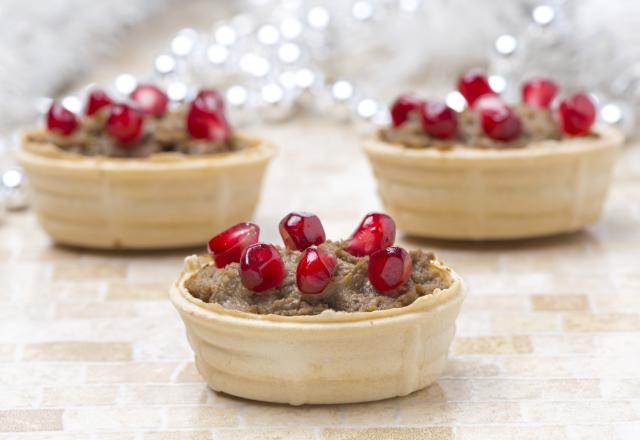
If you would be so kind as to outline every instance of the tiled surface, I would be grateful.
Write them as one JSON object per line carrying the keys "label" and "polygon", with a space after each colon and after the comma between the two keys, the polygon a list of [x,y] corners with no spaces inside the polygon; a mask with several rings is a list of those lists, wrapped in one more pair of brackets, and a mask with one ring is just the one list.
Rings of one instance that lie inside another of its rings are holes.
{"label": "tiled surface", "polygon": [[[325,440],[366,439],[638,439],[640,430],[640,147],[628,147],[622,154],[604,219],[586,231],[569,236],[504,244],[459,244],[402,238],[403,245],[433,249],[467,279],[472,289],[459,319],[458,333],[445,374],[431,387],[404,398],[366,404],[293,408],[246,401],[209,391],[194,368],[183,325],[167,299],[167,289],[180,269],[182,258],[193,250],[133,254],[83,251],[53,246],[39,229],[31,213],[10,214],[0,233],[0,439],[302,439]],[[305,121],[259,130],[280,145],[281,153],[270,169],[257,217],[268,240],[277,240],[276,223],[287,212],[296,208],[318,212],[331,237],[347,235],[366,211],[379,208],[369,170],[359,150],[357,136],[346,127]]]}

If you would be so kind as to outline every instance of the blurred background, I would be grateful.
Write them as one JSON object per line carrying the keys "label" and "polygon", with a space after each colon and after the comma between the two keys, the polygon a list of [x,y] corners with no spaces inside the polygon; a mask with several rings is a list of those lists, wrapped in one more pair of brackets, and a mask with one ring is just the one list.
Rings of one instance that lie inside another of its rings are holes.
{"label": "blurred background", "polygon": [[465,103],[454,87],[457,75],[471,67],[482,67],[489,73],[491,85],[509,100],[518,99],[520,82],[529,77],[542,74],[556,80],[564,93],[581,90],[591,93],[599,105],[599,120],[620,126],[630,138],[635,136],[640,106],[640,2],[632,0],[493,0],[485,3],[466,0],[355,0],[351,1],[255,0],[218,1],[194,0],[108,0],[88,3],[80,0],[25,1],[5,0],[0,2],[0,163],[5,192],[20,179],[16,173],[4,174],[14,167],[10,152],[20,128],[37,123],[54,98],[73,111],[80,111],[87,90],[97,84],[117,96],[126,96],[140,80],[160,83],[173,101],[181,102],[202,85],[215,87],[225,94],[232,124],[243,129],[270,126],[306,115],[353,126],[355,133],[365,133],[388,120],[387,104],[396,94],[409,90],[446,99],[449,105],[461,111]]}

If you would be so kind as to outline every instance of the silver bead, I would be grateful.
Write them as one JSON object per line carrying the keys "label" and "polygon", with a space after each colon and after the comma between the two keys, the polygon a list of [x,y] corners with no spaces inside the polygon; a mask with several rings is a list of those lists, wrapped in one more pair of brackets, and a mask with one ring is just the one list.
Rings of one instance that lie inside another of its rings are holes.
{"label": "silver bead", "polygon": [[331,19],[329,11],[325,8],[321,6],[317,6],[310,9],[307,14],[307,21],[311,27],[322,30],[326,28],[329,24]]}
{"label": "silver bead", "polygon": [[64,107],[74,113],[78,114],[82,109],[82,103],[78,97],[74,96],[67,96],[63,98],[61,102]]}
{"label": "silver bead", "polygon": [[258,42],[264,45],[269,46],[273,46],[279,41],[280,37],[280,33],[278,29],[273,25],[269,24],[265,24],[259,28],[256,35]]}
{"label": "silver bead", "polygon": [[374,99],[370,98],[364,98],[357,101],[355,105],[352,117],[357,131],[362,134],[370,134],[378,128],[389,123],[389,114],[386,108],[380,103]]}
{"label": "silver bead", "polygon": [[167,85],[166,92],[169,99],[173,102],[181,102],[185,100],[189,91],[187,86],[185,83],[178,81],[173,81]]}
{"label": "silver bead", "polygon": [[178,57],[185,57],[192,53],[195,47],[198,37],[198,33],[194,29],[189,28],[179,31],[178,33],[171,42],[171,50],[174,55]]}
{"label": "silver bead", "polygon": [[294,39],[299,37],[302,32],[302,26],[301,22],[297,19],[292,17],[289,17],[282,20],[279,27],[281,35],[286,39]]}
{"label": "silver bead", "polygon": [[256,114],[251,95],[248,89],[241,85],[233,85],[226,90],[225,97],[225,110],[228,118],[233,126],[245,126],[250,124],[256,120]]}
{"label": "silver bead", "polygon": [[229,57],[229,51],[227,47],[223,45],[219,44],[213,44],[207,48],[207,58],[210,63],[215,66],[222,66],[228,61]]}
{"label": "silver bead", "polygon": [[489,83],[491,87],[495,92],[499,93],[503,92],[506,88],[507,84],[505,78],[499,75],[491,75],[488,79]]}
{"label": "silver bead", "polygon": [[399,0],[398,4],[399,10],[405,13],[415,13],[419,11],[422,6],[422,1],[420,0]]}
{"label": "silver bead", "polygon": [[256,54],[252,53],[245,53],[240,59],[239,63],[241,70],[250,75],[257,78],[261,78],[266,76],[269,72],[271,68],[269,61],[265,58]]}
{"label": "silver bead", "polygon": [[361,22],[369,21],[373,17],[374,13],[374,8],[373,4],[369,1],[365,0],[360,0],[353,3],[351,10],[351,14],[354,20]]}
{"label": "silver bead", "polygon": [[157,73],[161,75],[165,75],[170,73],[174,71],[176,67],[176,61],[174,57],[170,55],[166,54],[162,54],[155,58],[154,64],[154,68]]}
{"label": "silver bead", "polygon": [[467,106],[466,100],[465,99],[460,92],[456,91],[452,91],[447,94],[445,101],[447,105],[458,112],[462,112]]}
{"label": "silver bead", "polygon": [[350,100],[354,95],[355,88],[351,82],[344,80],[337,80],[331,87],[331,94],[335,101],[340,102],[344,102]]}
{"label": "silver bead", "polygon": [[532,11],[532,19],[537,25],[542,26],[547,26],[553,22],[555,18],[556,14],[555,10],[552,6],[543,4],[535,7]]}
{"label": "silver bead", "polygon": [[278,49],[278,57],[283,63],[287,64],[291,64],[296,62],[300,59],[301,55],[301,51],[300,46],[294,43],[289,42],[281,45]]}
{"label": "silver bead", "polygon": [[[328,109],[321,109],[322,111],[326,111],[335,119],[339,121],[347,121],[351,116],[351,112],[353,105],[353,101],[355,94],[355,88],[353,84],[346,80],[339,80],[329,85],[328,91],[329,97]],[[321,101],[321,105],[325,105]]]}
{"label": "silver bead", "polygon": [[507,34],[503,34],[496,39],[494,43],[494,47],[496,51],[499,55],[507,57],[512,55],[516,51],[518,43],[515,37],[511,35]]}
{"label": "silver bead", "polygon": [[226,46],[230,46],[234,44],[237,40],[238,36],[236,30],[232,27],[228,25],[222,25],[218,26],[214,32],[214,37],[216,41],[220,44]]}
{"label": "silver bead", "polygon": [[115,82],[115,87],[117,91],[123,95],[127,96],[135,89],[137,85],[137,81],[135,77],[130,74],[121,74],[116,77]]}
{"label": "silver bead", "polygon": [[293,108],[293,101],[291,96],[278,84],[274,83],[270,83],[262,87],[260,91],[260,102],[259,111],[262,118],[266,121],[273,122],[277,122],[285,120],[291,115]]}
{"label": "silver bead", "polygon": [[7,209],[12,210],[18,210],[26,208],[28,205],[26,190],[26,180],[22,170],[15,168],[4,170],[0,180],[0,197],[3,199]]}
{"label": "silver bead", "polygon": [[628,137],[632,134],[634,127],[634,115],[633,108],[625,102],[610,102],[601,106],[599,113],[599,120],[605,123],[620,128]]}

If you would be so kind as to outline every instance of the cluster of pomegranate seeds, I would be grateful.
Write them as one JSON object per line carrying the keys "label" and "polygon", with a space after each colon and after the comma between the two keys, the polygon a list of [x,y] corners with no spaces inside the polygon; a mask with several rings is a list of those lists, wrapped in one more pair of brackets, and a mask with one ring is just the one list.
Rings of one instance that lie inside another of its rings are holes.
{"label": "cluster of pomegranate seeds", "polygon": [[407,281],[411,274],[412,270],[412,261],[410,256],[407,251],[399,247],[388,247],[371,254],[368,267],[368,278],[372,285],[379,291],[384,293],[395,290]]}
{"label": "cluster of pomegranate seeds", "polygon": [[457,113],[443,102],[431,101],[426,101],[405,93],[395,100],[390,109],[392,124],[395,127],[399,127],[407,121],[412,113],[417,115],[425,132],[434,137],[442,139],[451,138],[457,134]]}
{"label": "cluster of pomegranate seeds", "polygon": [[395,240],[395,223],[391,217],[385,214],[379,213],[368,213],[350,237],[345,243],[345,250],[351,254],[360,257],[370,255],[374,252],[392,245]]}
{"label": "cluster of pomegranate seeds", "polygon": [[[286,272],[283,260],[277,248],[273,245],[258,242],[260,229],[255,223],[240,223],[231,227],[210,239],[207,247],[217,268],[222,268],[232,263],[239,263],[239,274],[242,284],[248,289],[256,293],[262,293],[279,286],[284,279]],[[388,215],[380,213],[368,213],[349,239],[344,242],[344,249],[353,255],[360,257],[369,256],[368,277],[374,288],[382,294],[387,294],[394,291],[408,280],[412,269],[411,257],[404,249],[392,246],[395,240],[395,223]],[[315,215],[303,212],[292,212],[283,218],[280,224],[280,232],[287,248],[293,251],[302,251],[296,269],[296,284],[300,292],[311,295],[321,294],[329,286],[337,266],[337,257],[323,247],[316,247],[325,241],[324,229],[319,218]]]}
{"label": "cluster of pomegranate seeds", "polygon": [[66,108],[61,104],[57,102],[53,102],[47,114],[46,121],[47,127],[49,131],[57,132],[58,134],[67,135],[71,134],[78,126],[78,122],[75,114]]}
{"label": "cluster of pomegranate seeds", "polygon": [[235,225],[210,239],[208,243],[208,250],[214,260],[216,267],[221,268],[233,262],[240,262],[241,256],[246,248],[258,242],[260,231],[259,226],[253,223],[244,222]]}
{"label": "cluster of pomegranate seeds", "polygon": [[[477,113],[480,126],[485,135],[497,142],[510,142],[522,135],[522,124],[519,117],[513,109],[503,101],[491,87],[487,78],[481,71],[473,69],[460,77],[457,84],[458,90],[466,100],[468,107]],[[392,125],[398,127],[405,123],[413,112],[418,115],[424,132],[433,138],[442,139],[454,138],[457,134],[457,112],[441,102],[422,100],[412,95],[402,94],[394,101],[390,109]],[[561,130],[566,134],[573,136],[588,134],[595,120],[596,110],[592,100],[585,93],[576,93],[560,101],[557,111],[557,116]],[[548,78],[533,78],[523,83],[521,91],[522,101],[529,106],[545,109],[550,109],[558,91],[558,85]]]}
{"label": "cluster of pomegranate seeds", "polygon": [[576,93],[561,101],[559,108],[559,117],[561,129],[566,133],[570,135],[583,135],[588,134],[596,116],[596,110],[592,101],[589,96],[583,93]]}
{"label": "cluster of pomegranate seeds", "polygon": [[139,111],[146,115],[155,116],[160,116],[166,112],[168,104],[168,98],[166,94],[156,86],[149,84],[140,84],[131,92],[130,97],[136,104]]}
{"label": "cluster of pomegranate seeds", "polygon": [[283,281],[285,274],[285,269],[283,261],[277,249],[272,244],[257,243],[246,248],[241,257],[240,266],[240,279],[243,285],[248,289],[258,293],[263,292],[276,287]]}
{"label": "cluster of pomegranate seeds", "polygon": [[[135,141],[139,140],[142,134],[145,116],[158,117],[166,113],[169,101],[167,95],[157,86],[150,84],[140,84],[129,94],[130,104],[114,102],[107,93],[99,89],[95,89],[88,95],[84,113],[90,118],[103,108],[108,107],[109,111],[105,129],[108,135],[121,143],[131,146]],[[224,114],[224,104],[220,95],[214,90],[202,89],[189,105],[186,124],[188,132],[192,138],[220,142],[226,142],[232,134]],[[46,122],[48,130],[64,135],[70,135],[79,125],[76,115],[55,101],[49,109]]]}
{"label": "cluster of pomegranate seeds", "polygon": [[284,217],[279,224],[279,232],[287,248],[289,249],[302,251],[313,245],[317,245],[322,244],[325,240],[325,232],[320,220],[316,215],[304,212],[293,212]]}
{"label": "cluster of pomegranate seeds", "polygon": [[308,294],[319,294],[323,292],[330,282],[336,267],[337,263],[335,256],[323,249],[314,247],[310,247],[305,250],[300,258],[296,271],[296,281],[298,289],[303,293]]}
{"label": "cluster of pomegranate seeds", "polygon": [[100,89],[96,89],[91,91],[87,99],[87,103],[85,107],[85,114],[88,116],[92,116],[99,110],[112,104],[113,102],[106,92]]}
{"label": "cluster of pomegranate seeds", "polygon": [[107,134],[122,143],[126,144],[130,144],[138,140],[142,134],[143,120],[143,115],[137,110],[125,104],[115,104],[111,106],[109,117],[107,118],[106,128]]}
{"label": "cluster of pomegranate seeds", "polygon": [[187,129],[192,138],[208,140],[220,142],[225,142],[229,139],[231,132],[228,124],[224,115],[224,106],[223,101],[219,94],[213,90],[204,89],[200,91],[196,97],[190,105],[187,117]]}

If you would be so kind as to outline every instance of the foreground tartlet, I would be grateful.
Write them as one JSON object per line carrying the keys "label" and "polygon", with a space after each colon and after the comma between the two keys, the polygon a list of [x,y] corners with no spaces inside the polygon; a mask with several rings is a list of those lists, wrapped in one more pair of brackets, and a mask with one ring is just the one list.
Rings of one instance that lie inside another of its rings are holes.
{"label": "foreground tartlet", "polygon": [[612,127],[594,126],[595,108],[588,95],[580,93],[565,97],[555,109],[552,103],[558,89],[552,81],[538,78],[529,81],[523,85],[523,103],[512,107],[504,103],[490,88],[484,76],[472,71],[461,78],[458,87],[468,103],[468,109],[459,114],[443,103],[423,101],[407,95],[398,98],[391,109],[393,124],[365,143],[365,151],[372,165],[384,207],[396,218],[399,228],[409,234],[438,238],[483,240],[526,238],[575,231],[598,219],[607,193],[616,152],[623,141],[621,133]]}
{"label": "foreground tartlet", "polygon": [[294,212],[282,220],[280,228],[286,248],[258,242],[259,228],[252,224],[239,224],[213,238],[209,245],[211,256],[186,258],[184,269],[169,295],[185,324],[189,341],[195,353],[197,367],[211,388],[245,398],[296,405],[362,402],[405,395],[427,386],[435,380],[444,367],[449,346],[455,334],[455,321],[465,294],[463,282],[455,273],[426,252],[405,250],[393,245],[396,225],[384,214],[369,214],[348,241],[327,242],[317,216]]}
{"label": "foreground tartlet", "polygon": [[155,86],[141,85],[131,94],[129,103],[115,103],[103,92],[95,89],[89,96],[84,115],[80,119],[56,102],[47,114],[47,127],[25,133],[16,155],[29,177],[33,205],[40,223],[54,241],[64,244],[95,248],[151,249],[198,245],[206,242],[212,230],[252,216],[259,197],[262,177],[269,161],[275,153],[275,148],[266,141],[234,133],[226,121],[221,97],[213,90],[201,90],[190,103],[169,108],[166,95]]}

